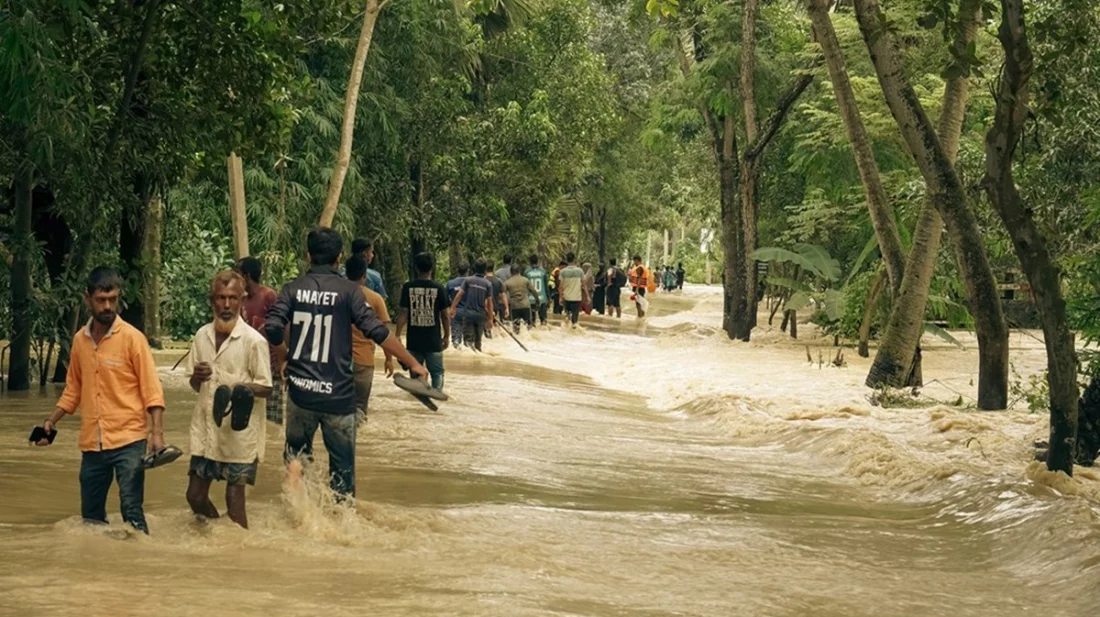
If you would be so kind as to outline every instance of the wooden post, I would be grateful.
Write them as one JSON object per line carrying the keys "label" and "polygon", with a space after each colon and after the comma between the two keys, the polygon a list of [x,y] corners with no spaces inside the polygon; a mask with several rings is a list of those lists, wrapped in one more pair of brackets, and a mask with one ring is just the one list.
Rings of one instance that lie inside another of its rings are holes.
{"label": "wooden post", "polygon": [[669,265],[670,249],[670,231],[666,228],[664,231],[664,236],[663,257],[662,261],[661,266]]}
{"label": "wooden post", "polygon": [[227,163],[228,167],[230,212],[233,232],[233,239],[236,259],[240,259],[249,255],[248,227],[245,206],[245,197],[242,159],[231,151]]}

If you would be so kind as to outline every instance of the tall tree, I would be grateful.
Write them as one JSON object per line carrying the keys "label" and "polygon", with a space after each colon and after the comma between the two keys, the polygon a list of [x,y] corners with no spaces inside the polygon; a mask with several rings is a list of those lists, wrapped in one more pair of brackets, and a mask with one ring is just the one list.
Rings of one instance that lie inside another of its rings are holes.
{"label": "tall tree", "polygon": [[328,227],[332,225],[338,207],[343,186],[351,160],[351,154],[355,125],[355,120],[364,68],[372,40],[379,13],[390,0],[367,0],[353,63],[350,69],[345,99],[340,143],[329,184],[326,198],[320,219],[320,225]]}
{"label": "tall tree", "polygon": [[812,21],[815,38],[821,47],[837,102],[837,106],[844,123],[863,187],[867,206],[891,287],[895,294],[900,286],[904,269],[905,255],[900,235],[884,187],[868,134],[861,117],[856,98],[849,79],[844,57],[829,15],[832,0],[806,0],[806,7]]}
{"label": "tall tree", "polygon": [[[734,87],[733,74],[717,82],[723,84],[720,91],[709,93],[711,101],[721,101],[713,107],[700,101],[697,106],[711,139],[711,146],[719,177],[720,223],[724,262],[724,293],[723,328],[731,339],[749,340],[756,316],[756,265],[754,256],[757,246],[757,186],[763,154],[778,132],[794,104],[814,79],[810,70],[796,71],[793,79],[781,93],[763,126],[758,126],[758,103],[756,99],[756,32],[759,3],[755,0],[746,0],[742,7],[740,68],[737,75],[739,88]],[[674,34],[671,38],[681,72],[685,78],[692,78],[695,65],[709,59],[700,24],[701,6],[691,6],[693,12],[671,22]],[[732,107],[740,91],[745,149],[739,148],[735,116]],[[651,11],[667,16],[676,15],[676,7],[651,3]],[[686,37],[680,28],[682,23],[688,30]],[[720,11],[719,20],[727,14]],[[690,44],[690,53],[683,47]]]}
{"label": "tall tree", "polygon": [[1025,26],[1025,14],[1022,0],[1001,0],[1001,21],[998,38],[1004,51],[1004,64],[997,89],[994,122],[986,137],[986,173],[983,184],[991,202],[1003,221],[1031,287],[1042,325],[1047,353],[1048,378],[1050,397],[1050,434],[1047,468],[1072,475],[1078,423],[1077,359],[1073,333],[1069,325],[1063,296],[1061,271],[1050,250],[1047,241],[1017,189],[1013,171],[1014,157],[1028,118],[1033,59]]}
{"label": "tall tree", "polygon": [[[963,277],[979,343],[978,407],[982,409],[1002,409],[1007,406],[1008,382],[1008,333],[995,280],[984,248],[983,239],[954,166],[901,65],[896,43],[876,0],[855,0],[854,4],[861,31],[888,105],[927,185],[927,190],[951,236]],[[919,324],[903,324],[919,333],[904,338],[909,352],[881,360],[877,354],[868,383],[879,381],[900,384],[910,372],[923,324],[923,311]],[[905,276],[911,276],[907,267]]]}

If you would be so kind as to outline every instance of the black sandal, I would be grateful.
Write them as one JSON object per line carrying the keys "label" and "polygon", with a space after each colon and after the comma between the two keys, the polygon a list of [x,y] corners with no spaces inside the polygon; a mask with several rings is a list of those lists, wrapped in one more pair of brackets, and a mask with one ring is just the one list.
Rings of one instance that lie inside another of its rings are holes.
{"label": "black sandal", "polygon": [[249,425],[255,398],[251,388],[243,385],[237,385],[232,389],[231,404],[231,426],[234,431],[241,431],[246,429]]}

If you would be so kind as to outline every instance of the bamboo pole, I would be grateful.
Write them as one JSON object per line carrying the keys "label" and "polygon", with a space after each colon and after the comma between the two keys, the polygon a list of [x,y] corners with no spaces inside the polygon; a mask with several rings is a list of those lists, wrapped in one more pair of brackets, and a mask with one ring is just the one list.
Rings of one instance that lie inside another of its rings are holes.
{"label": "bamboo pole", "polygon": [[236,258],[240,259],[249,255],[248,227],[245,206],[245,196],[242,159],[235,152],[231,152],[227,160],[229,183],[229,196],[234,248]]}

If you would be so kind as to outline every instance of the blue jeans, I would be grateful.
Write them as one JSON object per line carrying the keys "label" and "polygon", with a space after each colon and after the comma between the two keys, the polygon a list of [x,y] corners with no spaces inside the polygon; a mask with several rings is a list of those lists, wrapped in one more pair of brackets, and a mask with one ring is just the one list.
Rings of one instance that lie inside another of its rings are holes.
{"label": "blue jeans", "polygon": [[410,353],[415,359],[426,367],[431,377],[431,383],[433,388],[442,390],[444,383],[444,375],[445,373],[442,352],[423,352],[410,350]]}
{"label": "blue jeans", "polygon": [[81,491],[81,510],[83,519],[88,522],[107,523],[106,502],[112,480],[116,477],[119,488],[120,507],[123,520],[144,533],[149,533],[143,509],[145,470],[143,459],[146,451],[146,440],[141,440],[126,446],[109,450],[83,452],[79,476]]}
{"label": "blue jeans", "polygon": [[284,458],[287,462],[300,455],[304,455],[308,461],[312,461],[313,439],[318,427],[321,428],[324,445],[329,455],[330,486],[338,498],[355,496],[355,447],[357,420],[355,413],[337,415],[329,413],[322,413],[300,408],[289,396],[287,400],[285,423],[286,438]]}

